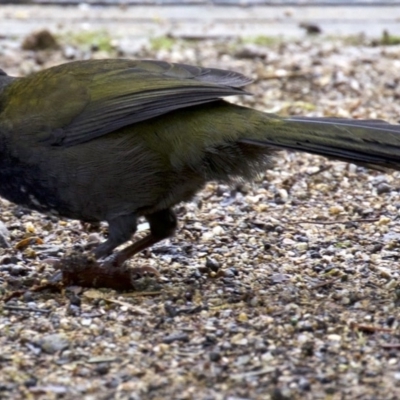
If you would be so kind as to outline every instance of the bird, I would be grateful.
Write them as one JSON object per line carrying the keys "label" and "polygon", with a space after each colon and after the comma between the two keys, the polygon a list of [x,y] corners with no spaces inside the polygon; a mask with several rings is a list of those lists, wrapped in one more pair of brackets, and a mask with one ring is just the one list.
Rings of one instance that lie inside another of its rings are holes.
{"label": "bird", "polygon": [[[14,203],[43,213],[90,223],[108,222],[108,237],[91,252],[100,266],[120,267],[135,254],[174,234],[179,223],[172,208],[179,203],[189,201],[210,181],[232,183],[239,179],[249,180],[273,166],[273,161],[282,149],[311,153],[370,167],[400,170],[400,126],[379,120],[278,116],[228,102],[225,97],[250,94],[243,88],[253,81],[239,72],[154,60],[107,59],[75,61],[48,68],[25,77],[11,77],[0,69],[0,196]],[[130,241],[136,231],[138,217],[144,217],[149,223],[150,233],[118,251],[118,247]]]}

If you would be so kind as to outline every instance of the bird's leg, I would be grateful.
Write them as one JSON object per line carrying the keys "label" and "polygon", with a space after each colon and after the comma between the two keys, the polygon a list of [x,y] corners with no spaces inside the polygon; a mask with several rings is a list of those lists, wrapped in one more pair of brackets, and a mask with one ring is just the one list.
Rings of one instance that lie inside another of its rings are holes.
{"label": "bird's leg", "polygon": [[109,229],[108,239],[104,242],[97,246],[94,252],[95,257],[98,259],[110,255],[115,248],[121,245],[129,240],[136,231],[137,227],[137,218],[135,214],[131,214],[129,215],[120,216],[114,219],[108,221]]}
{"label": "bird's leg", "polygon": [[135,254],[160,241],[172,235],[177,227],[177,220],[175,215],[171,209],[166,209],[145,216],[150,225],[150,234],[128,246],[122,250],[108,256],[114,248],[126,242],[136,230],[136,215],[125,216],[109,221],[109,238],[103,243],[99,245],[95,251],[94,257],[80,254],[73,254],[61,259],[58,266],[61,271],[62,279],[65,285],[77,285],[89,287],[107,287],[119,290],[129,290],[135,287],[133,276],[141,275],[145,272],[149,272],[158,276],[158,271],[150,266],[134,268],[124,267],[124,262]]}
{"label": "bird's leg", "polygon": [[177,225],[177,220],[173,211],[169,209],[165,209],[145,216],[150,225],[150,234],[130,245],[112,256],[113,260],[112,262],[114,266],[121,266],[123,263],[134,255],[143,250],[168,237],[172,236],[176,229]]}

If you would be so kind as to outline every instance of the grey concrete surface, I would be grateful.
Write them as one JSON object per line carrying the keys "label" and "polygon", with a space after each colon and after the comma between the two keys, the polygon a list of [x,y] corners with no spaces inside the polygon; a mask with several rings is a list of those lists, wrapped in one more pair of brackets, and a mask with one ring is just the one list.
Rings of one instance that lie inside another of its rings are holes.
{"label": "grey concrete surface", "polygon": [[317,6],[311,5],[298,7],[277,5],[273,6],[262,5],[246,7],[211,5],[162,5],[112,6],[104,7],[85,4],[76,6],[38,5],[9,5],[1,4],[0,9],[0,35],[4,37],[19,37],[41,28],[47,28],[59,31],[67,31],[83,29],[92,30],[106,29],[116,36],[144,37],[171,34],[178,37],[187,37],[256,36],[260,35],[294,37],[304,34],[303,30],[299,27],[299,23],[316,23],[326,35],[350,35],[362,33],[369,37],[379,37],[385,29],[393,35],[400,35],[400,5],[380,5]]}

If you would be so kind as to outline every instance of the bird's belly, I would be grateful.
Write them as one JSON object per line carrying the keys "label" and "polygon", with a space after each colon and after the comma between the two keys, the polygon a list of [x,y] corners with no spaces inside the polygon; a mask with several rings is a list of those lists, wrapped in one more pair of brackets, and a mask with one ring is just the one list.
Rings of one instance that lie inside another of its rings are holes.
{"label": "bird's belly", "polygon": [[124,181],[130,177],[115,177],[111,180],[94,169],[86,167],[76,168],[72,165],[66,165],[57,171],[58,164],[50,158],[47,163],[48,169],[44,170],[40,165],[33,166],[20,161],[13,160],[11,164],[6,165],[0,161],[0,196],[18,205],[44,213],[72,219],[77,219],[85,221],[105,221],[110,213],[120,212],[124,214],[129,214],[140,205],[140,196],[135,195],[134,187],[124,188]]}
{"label": "bird's belly", "polygon": [[[58,147],[34,148],[17,151],[12,158],[8,153],[0,151],[0,196],[12,202],[41,212],[84,221],[100,221],[109,220],[122,215],[136,214],[142,215],[173,206],[179,202],[187,200],[203,185],[204,179],[191,171],[175,170],[159,153],[152,151],[144,144],[126,135],[122,138],[111,136],[66,148]],[[7,157],[1,157],[2,153],[7,153]]]}

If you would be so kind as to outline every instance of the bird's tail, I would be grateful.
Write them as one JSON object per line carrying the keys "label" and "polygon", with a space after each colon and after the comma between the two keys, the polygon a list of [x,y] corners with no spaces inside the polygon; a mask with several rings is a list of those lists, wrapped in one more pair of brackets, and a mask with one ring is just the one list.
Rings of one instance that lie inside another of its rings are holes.
{"label": "bird's tail", "polygon": [[281,149],[289,149],[311,153],[379,169],[383,167],[400,170],[400,125],[395,125],[379,120],[358,120],[334,118],[318,118],[298,117],[282,118],[272,114],[258,113],[258,126],[262,126],[258,138],[248,138],[240,139],[241,143]]}

